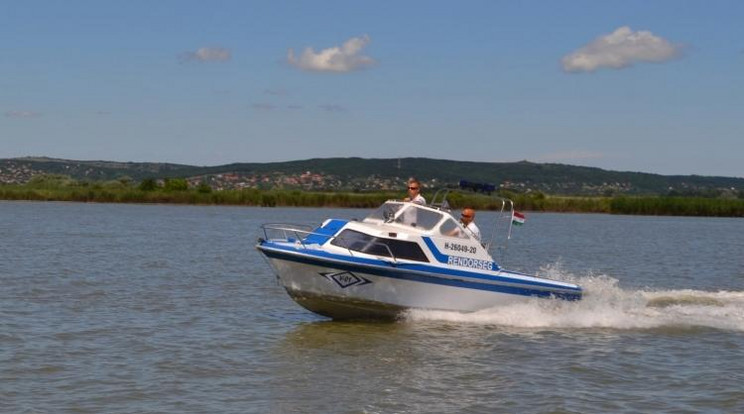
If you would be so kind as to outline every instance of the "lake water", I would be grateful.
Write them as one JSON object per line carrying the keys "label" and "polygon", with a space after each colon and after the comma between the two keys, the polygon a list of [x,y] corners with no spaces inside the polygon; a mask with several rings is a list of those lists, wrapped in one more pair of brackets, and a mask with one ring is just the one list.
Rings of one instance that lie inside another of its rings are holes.
{"label": "lake water", "polygon": [[[261,222],[318,223],[327,217],[362,218],[367,210],[0,202],[0,413],[581,413],[610,412],[727,413],[744,412],[744,219],[646,217],[527,213],[527,224],[514,230],[505,264],[514,269],[581,283],[587,291],[584,301],[570,303],[545,300],[470,314],[419,311],[396,323],[336,323],[303,310],[288,297],[254,247]],[[493,215],[483,211],[476,217],[485,236]]]}

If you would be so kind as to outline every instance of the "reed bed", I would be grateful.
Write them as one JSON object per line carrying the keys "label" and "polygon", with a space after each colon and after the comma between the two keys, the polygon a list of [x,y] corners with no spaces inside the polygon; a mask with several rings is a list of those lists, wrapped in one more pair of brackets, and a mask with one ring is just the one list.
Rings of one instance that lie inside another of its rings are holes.
{"label": "reed bed", "polygon": [[[41,184],[33,182],[25,185],[0,185],[0,200],[60,201],[114,203],[158,203],[216,205],[233,205],[275,207],[283,206],[304,207],[375,208],[384,201],[402,197],[404,193],[378,192],[373,193],[339,192],[316,192],[296,190],[270,190],[250,189],[215,191],[205,187],[189,188],[163,186],[144,189],[139,186],[121,182],[93,183],[45,182]],[[744,199],[683,197],[644,196],[588,197],[506,193],[504,196],[513,200],[517,210],[549,212],[599,213],[615,214],[726,217],[744,217]],[[452,208],[472,207],[479,210],[495,210],[502,206],[487,195],[472,193],[451,193],[448,199]],[[429,197],[434,195],[424,193]]]}

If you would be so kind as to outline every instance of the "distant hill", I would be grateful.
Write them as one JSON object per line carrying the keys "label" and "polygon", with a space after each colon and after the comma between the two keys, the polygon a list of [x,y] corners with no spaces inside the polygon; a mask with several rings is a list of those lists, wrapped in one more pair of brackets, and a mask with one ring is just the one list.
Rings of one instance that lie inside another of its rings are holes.
{"label": "distant hill", "polygon": [[461,180],[493,184],[497,187],[519,192],[537,191],[555,195],[606,195],[629,194],[718,196],[741,197],[744,192],[744,178],[697,176],[672,176],[635,172],[622,172],[570,165],[534,163],[525,161],[506,163],[471,162],[421,158],[382,159],[340,158],[315,159],[269,163],[242,163],[205,167],[165,163],[147,163],[67,160],[42,157],[0,159],[0,184],[24,184],[37,174],[61,174],[77,180],[102,181],[128,179],[139,181],[144,179],[187,178],[191,183],[206,182],[215,188],[294,188],[312,190],[352,190],[357,191],[402,190],[402,181],[414,175],[428,188],[454,186]]}

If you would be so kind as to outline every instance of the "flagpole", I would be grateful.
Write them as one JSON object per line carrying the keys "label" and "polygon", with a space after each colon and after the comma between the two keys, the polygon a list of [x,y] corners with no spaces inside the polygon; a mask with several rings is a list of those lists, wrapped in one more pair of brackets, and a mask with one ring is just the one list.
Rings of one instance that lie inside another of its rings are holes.
{"label": "flagpole", "polygon": [[511,216],[509,222],[509,227],[507,240],[510,240],[512,231],[512,229],[514,222],[514,210],[512,206]]}
{"label": "flagpole", "polygon": [[[504,244],[504,250],[501,258],[502,266],[507,266],[507,256],[509,240],[511,239],[511,235],[513,223],[514,205],[512,200],[508,200],[508,205],[510,212],[508,228],[507,238]],[[506,203],[502,205],[502,213],[506,204]],[[503,218],[503,213],[502,216]]]}

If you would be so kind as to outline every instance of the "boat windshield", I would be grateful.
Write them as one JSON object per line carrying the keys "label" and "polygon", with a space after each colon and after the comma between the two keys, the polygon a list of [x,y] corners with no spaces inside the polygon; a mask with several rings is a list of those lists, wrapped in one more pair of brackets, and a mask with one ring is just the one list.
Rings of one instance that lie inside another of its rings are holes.
{"label": "boat windshield", "polygon": [[393,222],[412,226],[424,230],[430,230],[434,229],[444,216],[442,212],[434,210],[416,204],[390,201],[384,204],[369,215],[365,220],[381,220],[385,222]]}
{"label": "boat windshield", "polygon": [[365,221],[374,220],[391,221],[397,212],[403,207],[403,203],[397,202],[386,202],[375,210],[365,218]]}

